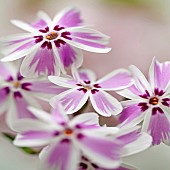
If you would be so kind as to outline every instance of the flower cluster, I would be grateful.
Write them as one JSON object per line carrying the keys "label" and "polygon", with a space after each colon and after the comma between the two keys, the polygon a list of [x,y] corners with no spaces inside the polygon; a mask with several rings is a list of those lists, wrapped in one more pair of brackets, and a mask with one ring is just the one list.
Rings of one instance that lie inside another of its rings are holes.
{"label": "flower cluster", "polygon": [[[99,53],[106,53],[111,50],[106,46],[109,40],[109,37],[83,24],[80,14],[80,11],[76,8],[66,8],[51,19],[46,13],[42,11],[38,13],[38,21],[31,24],[16,20],[12,20],[13,24],[28,32],[1,38],[0,41],[2,57],[0,64],[0,114],[6,113],[6,122],[13,132],[17,133],[14,141],[14,145],[24,147],[38,147],[39,151],[40,165],[40,170],[82,170],[86,169],[103,170],[131,170],[135,168],[122,163],[123,158],[144,150],[153,145],[162,143],[170,144],[170,113],[169,109],[170,105],[170,62],[160,63],[154,58],[149,71],[149,76],[148,81],[136,66],[130,66],[130,70],[124,69],[118,69],[97,80],[94,72],[90,70],[81,68],[83,61],[82,50]],[[117,126],[108,127],[107,124],[103,126],[99,124],[99,116],[110,117],[114,117],[119,122]],[[114,92],[126,98],[127,100],[120,102],[109,93]],[[84,113],[84,109],[90,102],[93,107],[95,112]],[[19,67],[5,61],[19,60]],[[51,111],[43,106],[49,103],[51,106]]]}

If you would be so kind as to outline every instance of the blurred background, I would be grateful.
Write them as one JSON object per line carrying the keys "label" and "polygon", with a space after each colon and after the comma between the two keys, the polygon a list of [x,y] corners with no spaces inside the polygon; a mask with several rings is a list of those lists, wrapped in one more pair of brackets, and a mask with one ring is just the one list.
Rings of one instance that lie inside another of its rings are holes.
{"label": "blurred background", "polygon": [[[89,25],[94,25],[94,28],[110,36],[111,38],[109,46],[113,49],[109,54],[95,54],[87,52],[84,52],[84,62],[83,67],[90,68],[97,72],[98,78],[117,68],[123,67],[127,68],[129,65],[134,64],[146,74],[151,61],[154,56],[161,61],[170,60],[170,0],[68,0],[10,0],[0,0],[0,36],[22,32],[10,23],[10,19],[19,19],[28,22],[34,22],[37,11],[44,10],[52,17],[60,10],[70,5],[75,5],[81,10],[84,21]],[[37,166],[37,158],[24,154],[15,148],[2,136],[0,136],[0,169],[5,170],[36,170]],[[130,164],[133,164],[141,170],[169,170],[170,148],[164,145],[160,145],[149,150],[131,157],[125,160]],[[0,124],[1,131],[3,122],[0,120],[1,126]]]}

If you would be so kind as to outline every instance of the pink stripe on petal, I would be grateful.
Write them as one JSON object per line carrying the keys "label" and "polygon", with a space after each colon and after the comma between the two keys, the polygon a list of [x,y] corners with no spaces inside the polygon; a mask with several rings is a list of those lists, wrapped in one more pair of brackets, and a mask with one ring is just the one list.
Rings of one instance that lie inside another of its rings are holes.
{"label": "pink stripe on petal", "polygon": [[56,86],[49,82],[45,81],[34,81],[36,82],[31,82],[31,86],[29,88],[31,91],[40,93],[55,94],[55,95],[60,93],[64,91],[64,88],[61,88]]}
{"label": "pink stripe on petal", "polygon": [[21,136],[20,140],[29,140],[27,139],[32,140],[38,139],[39,140],[40,140],[49,138],[54,137],[55,133],[54,132],[42,131],[38,130],[36,131],[29,131],[21,133],[22,137]]}
{"label": "pink stripe on petal", "polygon": [[129,123],[133,121],[137,118],[142,114],[141,108],[136,104],[132,104],[134,105],[131,105],[123,109],[123,110],[120,114],[119,120],[121,121],[119,122],[123,122],[126,121],[126,123]]}
{"label": "pink stripe on petal", "polygon": [[72,36],[72,41],[77,42],[77,43],[92,47],[97,48],[106,48],[106,46],[101,43],[97,42],[93,42],[89,40],[90,41],[86,40],[77,38],[73,37]]}
{"label": "pink stripe on petal", "polygon": [[32,61],[29,66],[30,68],[36,63],[37,63],[36,65],[35,72],[39,73],[37,74],[40,75],[43,73],[46,73],[46,71],[48,75],[54,75],[55,73],[55,68],[56,64],[55,60],[54,56],[55,57],[52,50],[44,49],[40,49],[35,55]]}
{"label": "pink stripe on petal", "polygon": [[156,114],[152,115],[150,121],[148,129],[149,134],[152,136],[153,140],[153,145],[158,145],[162,142],[160,141],[169,140],[170,140],[170,124],[167,118],[164,114],[157,112]]}
{"label": "pink stripe on petal", "polygon": [[129,90],[136,95],[140,95],[144,93],[140,93],[142,92],[138,89],[137,89],[135,85],[131,85],[133,86],[128,87],[128,91]]}
{"label": "pink stripe on petal", "polygon": [[99,118],[97,114],[95,113],[84,113],[86,114],[81,114],[75,117],[74,118],[70,123],[72,125],[79,129],[92,129],[101,127],[99,125]]}
{"label": "pink stripe on petal", "polygon": [[35,45],[35,42],[32,40],[18,47],[13,51],[9,54],[9,55],[14,53],[28,49]]}
{"label": "pink stripe on petal", "polygon": [[21,67],[21,71],[22,75],[29,77],[34,77],[42,75],[51,75],[58,74],[59,68],[56,67],[56,58],[52,50],[51,49],[49,50],[46,48],[43,49],[41,48],[36,51],[32,53],[26,57],[25,58],[22,63]]}
{"label": "pink stripe on petal", "polygon": [[84,93],[83,91],[80,91],[76,89],[70,89],[72,90],[67,90],[67,91],[62,93],[55,97],[59,99],[64,107],[66,112],[69,114],[73,113],[79,110],[84,105],[88,98],[88,93]]}
{"label": "pink stripe on petal", "polygon": [[53,145],[45,150],[46,154],[45,159],[43,159],[43,166],[44,170],[53,168],[55,169],[64,170],[68,170],[77,169],[80,157],[80,154],[78,149],[74,147],[71,141],[67,139],[63,139],[58,143],[54,145]]}
{"label": "pink stripe on petal", "polygon": [[87,83],[88,82],[92,83],[95,82],[96,78],[96,77],[95,73],[91,70],[87,69],[79,69],[78,72],[81,80],[82,80]]}
{"label": "pink stripe on petal", "polygon": [[154,88],[158,88],[164,90],[166,87],[170,79],[170,62],[167,62],[161,63],[154,58],[150,67],[149,76],[150,81],[154,87]]}
{"label": "pink stripe on petal", "polygon": [[[67,27],[73,27],[81,25],[82,21],[80,17],[82,16],[80,16],[80,12],[79,10],[75,8],[72,8],[68,10],[63,11],[65,10],[62,11],[63,13],[61,17],[57,23],[62,26]],[[56,16],[56,19],[58,19],[57,17],[59,16]],[[60,13],[59,14],[60,16]]]}
{"label": "pink stripe on petal", "polygon": [[136,131],[134,131],[120,136],[116,139],[118,139],[125,145],[127,145],[137,140],[141,135],[142,134]]}
{"label": "pink stripe on petal", "polygon": [[15,97],[14,101],[16,105],[17,116],[19,119],[26,118],[35,118],[35,116],[28,110],[28,106],[29,106],[26,100],[21,96],[16,96],[18,97]]}
{"label": "pink stripe on petal", "polygon": [[87,32],[74,32],[73,31],[72,36],[74,36],[78,38],[82,38],[94,40],[99,40],[103,39],[103,37],[97,34],[96,35],[92,33],[87,33],[89,32],[85,33]]}
{"label": "pink stripe on petal", "polygon": [[30,25],[34,28],[37,29],[41,29],[47,26],[47,24],[45,20],[41,19],[36,22]]}
{"label": "pink stripe on petal", "polygon": [[117,70],[112,72],[104,77],[100,80],[99,79],[96,83],[100,85],[102,89],[109,90],[120,90],[129,86],[132,84],[132,78],[129,72],[125,70],[121,69],[119,70]]}
{"label": "pink stripe on petal", "polygon": [[95,93],[90,95],[90,98],[93,106],[96,111],[97,112],[102,115],[108,117],[112,115],[120,113],[122,111],[122,107],[120,103],[113,97],[109,94],[103,91],[99,91]]}
{"label": "pink stripe on petal", "polygon": [[72,47],[70,45],[66,44],[64,45],[59,48],[58,49],[59,54],[62,62],[64,66],[64,67],[68,67],[72,65],[75,61],[77,57],[76,51],[74,51]]}
{"label": "pink stripe on petal", "polygon": [[59,124],[66,124],[68,121],[69,120],[66,114],[65,113],[63,108],[61,104],[57,101],[55,101],[54,109],[53,109],[52,113],[53,121],[54,119],[56,123],[57,122]]}
{"label": "pink stripe on petal", "polygon": [[[111,140],[107,140],[106,138],[94,137],[81,135],[81,137],[79,137],[80,135],[79,133],[78,139],[84,155],[92,161],[102,167],[111,168],[111,167],[114,168],[118,167],[120,163],[120,159],[122,147],[122,144],[116,142]],[[101,161],[102,160],[104,161]]]}
{"label": "pink stripe on petal", "polygon": [[32,37],[25,37],[27,38],[22,38],[18,40],[12,40],[8,42],[9,47],[11,45],[12,45],[26,41],[30,39],[32,39]]}

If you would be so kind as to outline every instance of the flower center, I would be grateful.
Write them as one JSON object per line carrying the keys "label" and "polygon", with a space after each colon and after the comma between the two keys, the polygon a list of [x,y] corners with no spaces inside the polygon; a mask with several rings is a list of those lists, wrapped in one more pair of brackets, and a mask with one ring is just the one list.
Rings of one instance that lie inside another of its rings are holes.
{"label": "flower center", "polygon": [[46,35],[46,39],[51,40],[53,40],[57,38],[58,36],[59,35],[55,32],[51,32],[50,34]]}
{"label": "flower center", "polygon": [[69,129],[65,129],[64,132],[65,135],[69,136],[73,134],[73,130]]}
{"label": "flower center", "polygon": [[18,81],[14,81],[13,84],[14,89],[15,88],[19,88],[20,86],[20,82]]}
{"label": "flower center", "polygon": [[86,85],[82,87],[87,90],[91,90],[92,88],[93,87],[89,85]]}
{"label": "flower center", "polygon": [[159,99],[156,97],[152,97],[151,99],[150,97],[149,104],[156,105],[158,104]]}

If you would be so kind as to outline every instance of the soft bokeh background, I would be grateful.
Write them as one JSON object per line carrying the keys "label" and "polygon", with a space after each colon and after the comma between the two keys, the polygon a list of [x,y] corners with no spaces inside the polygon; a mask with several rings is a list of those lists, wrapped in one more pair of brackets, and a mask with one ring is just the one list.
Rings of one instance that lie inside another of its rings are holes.
{"label": "soft bokeh background", "polygon": [[[0,0],[0,36],[21,32],[22,31],[15,27],[8,21],[11,19],[20,19],[29,22],[35,21],[36,12],[40,10],[45,10],[52,18],[58,10],[59,11],[65,7],[71,5],[75,5],[82,11],[82,15],[86,23],[96,26],[95,28],[110,36],[111,40],[109,46],[112,47],[112,51],[107,54],[96,54],[84,52],[84,67],[92,69],[97,72],[99,78],[102,76],[116,68],[127,67],[132,64],[136,65],[146,74],[152,59],[154,55],[161,61],[170,60],[170,0],[68,0]],[[37,158],[24,154],[14,147],[2,136],[0,136],[0,169],[5,170],[36,170],[37,166]],[[131,163],[141,170],[169,170],[170,148],[164,145],[160,145],[149,150],[126,159],[129,164]],[[0,131],[4,130],[2,118],[0,124]]]}

